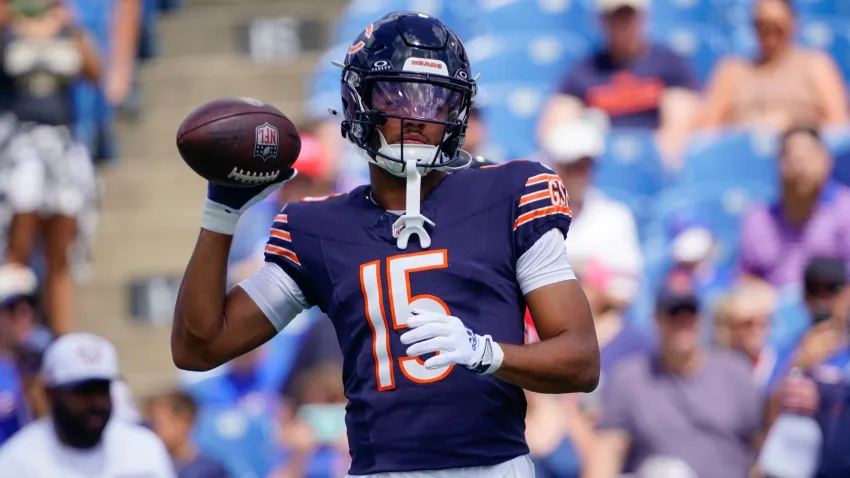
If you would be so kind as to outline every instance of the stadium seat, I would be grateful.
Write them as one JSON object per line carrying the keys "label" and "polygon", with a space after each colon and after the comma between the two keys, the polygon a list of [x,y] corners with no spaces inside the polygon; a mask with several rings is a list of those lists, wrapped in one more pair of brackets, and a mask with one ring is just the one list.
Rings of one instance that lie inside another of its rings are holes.
{"label": "stadium seat", "polygon": [[684,185],[693,185],[704,183],[736,184],[742,182],[750,182],[775,188],[778,172],[776,157],[778,147],[775,134],[767,132],[752,132],[723,130],[723,131],[696,134],[690,141],[686,150],[684,164],[677,183]]}
{"label": "stadium seat", "polygon": [[799,15],[812,15],[835,16],[850,18],[850,5],[846,1],[838,0],[799,0],[793,3]]}
{"label": "stadium seat", "polygon": [[196,422],[195,437],[199,448],[207,455],[218,459],[228,470],[233,477],[254,477],[259,478],[267,476],[273,467],[275,454],[273,429],[275,418],[270,416],[252,417],[235,410],[225,409],[207,409],[201,411]]}
{"label": "stadium seat", "polygon": [[667,23],[658,21],[652,24],[651,34],[654,41],[664,45],[688,60],[702,84],[707,80],[714,66],[718,60],[732,51],[732,47],[726,34],[721,30],[711,25],[700,23],[679,21]]}
{"label": "stadium seat", "polygon": [[598,21],[591,4],[588,0],[476,0],[479,18],[486,33],[498,35],[508,32],[521,31],[554,30],[579,32],[589,39],[595,39],[598,35]]}
{"label": "stadium seat", "polygon": [[573,64],[587,55],[589,50],[589,43],[582,37],[573,33],[553,30],[541,31],[507,32],[497,35],[484,35],[472,39],[465,43],[471,61],[474,75],[481,74],[479,81],[482,85],[494,82],[517,81],[555,82],[566,73]]}
{"label": "stadium seat", "polygon": [[457,34],[463,41],[481,32],[476,28],[478,20],[475,14],[476,10],[475,0],[352,0],[346,8],[340,18],[334,31],[333,42],[338,43],[351,44],[358,34],[362,32],[367,25],[389,13],[396,11],[416,11],[437,17]]}
{"label": "stadium seat", "polygon": [[832,56],[842,72],[845,82],[850,78],[850,20],[815,16],[801,17],[799,33],[800,41],[807,46],[824,50]]}
{"label": "stadium seat", "polygon": [[683,22],[692,23],[696,22],[708,24],[717,28],[722,28],[727,24],[726,13],[729,7],[728,0],[652,0],[652,20],[664,23],[678,23]]}
{"label": "stadium seat", "polygon": [[777,193],[777,187],[760,181],[714,182],[707,180],[672,188],[662,193],[655,202],[653,213],[656,223],[654,230],[664,232],[665,242],[671,240],[677,229],[677,225],[684,222],[697,223],[709,229],[719,242],[716,261],[721,265],[732,265],[737,258],[740,220],[742,215],[753,203],[773,200]]}
{"label": "stadium seat", "polygon": [[529,156],[535,150],[535,128],[542,107],[550,93],[550,85],[546,83],[518,82],[507,82],[505,83],[483,83],[479,91],[477,103],[481,108],[482,116],[487,127],[487,134],[490,141],[497,144],[508,158],[519,158]]}
{"label": "stadium seat", "polygon": [[825,134],[824,138],[833,156],[834,160],[833,178],[845,185],[850,186],[850,131],[844,129]]}

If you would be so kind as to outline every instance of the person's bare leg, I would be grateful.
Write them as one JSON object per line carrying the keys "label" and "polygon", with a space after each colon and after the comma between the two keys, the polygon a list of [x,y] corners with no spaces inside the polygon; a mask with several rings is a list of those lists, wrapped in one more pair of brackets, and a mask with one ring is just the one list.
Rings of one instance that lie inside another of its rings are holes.
{"label": "person's bare leg", "polygon": [[46,262],[46,274],[44,288],[45,308],[50,326],[55,334],[60,335],[73,331],[74,304],[74,285],[71,272],[70,259],[70,251],[77,234],[76,218],[56,215],[46,220],[44,224],[44,238]]}
{"label": "person's bare leg", "polygon": [[13,217],[9,232],[6,256],[7,262],[25,265],[29,265],[31,253],[34,244],[38,233],[39,219],[37,212],[29,213],[16,213]]}

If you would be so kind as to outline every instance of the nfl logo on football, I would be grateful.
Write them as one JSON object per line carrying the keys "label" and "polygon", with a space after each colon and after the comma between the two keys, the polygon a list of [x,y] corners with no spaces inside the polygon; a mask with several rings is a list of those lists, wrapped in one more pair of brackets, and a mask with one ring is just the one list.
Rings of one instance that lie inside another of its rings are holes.
{"label": "nfl logo on football", "polygon": [[267,122],[256,128],[255,137],[255,149],[254,156],[259,157],[265,161],[270,158],[276,158],[278,153],[279,145],[279,130],[275,127]]}

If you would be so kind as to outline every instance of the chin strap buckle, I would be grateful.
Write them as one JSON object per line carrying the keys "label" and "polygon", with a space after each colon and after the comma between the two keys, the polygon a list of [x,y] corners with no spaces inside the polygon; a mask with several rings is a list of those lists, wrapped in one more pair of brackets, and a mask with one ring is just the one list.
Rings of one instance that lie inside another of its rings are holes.
{"label": "chin strap buckle", "polygon": [[393,230],[398,231],[397,236],[397,245],[399,249],[406,249],[411,236],[416,234],[419,238],[420,246],[424,249],[430,247],[431,239],[425,228],[425,223],[429,224],[433,227],[435,223],[421,214],[420,209],[421,185],[421,176],[418,170],[416,160],[406,160],[406,175],[407,179],[406,190],[406,209],[405,214],[398,218],[393,225]]}

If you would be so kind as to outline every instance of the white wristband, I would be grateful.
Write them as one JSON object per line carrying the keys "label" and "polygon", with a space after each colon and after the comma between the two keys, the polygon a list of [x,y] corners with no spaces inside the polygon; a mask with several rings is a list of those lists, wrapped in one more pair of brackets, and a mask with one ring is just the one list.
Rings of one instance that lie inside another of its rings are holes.
{"label": "white wristband", "polygon": [[504,353],[502,349],[498,343],[492,340],[492,349],[493,357],[490,365],[483,374],[491,374],[496,372],[501,366],[503,362],[504,358]]}
{"label": "white wristband", "polygon": [[207,200],[204,205],[201,222],[201,227],[210,231],[227,235],[233,235],[236,229],[237,224],[241,214],[239,212],[230,210],[216,203]]}

